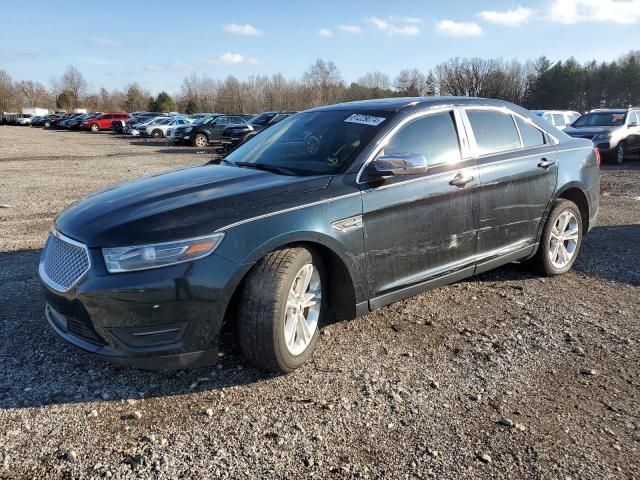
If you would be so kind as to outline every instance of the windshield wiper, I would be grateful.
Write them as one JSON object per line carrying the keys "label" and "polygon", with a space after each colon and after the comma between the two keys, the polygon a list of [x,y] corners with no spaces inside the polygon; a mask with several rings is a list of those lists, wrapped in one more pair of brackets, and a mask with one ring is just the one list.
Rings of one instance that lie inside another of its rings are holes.
{"label": "windshield wiper", "polygon": [[230,163],[234,166],[252,168],[290,176],[296,176],[296,173],[291,170],[281,167],[273,165],[263,163],[245,162],[240,161],[238,162],[230,162],[227,160],[222,160],[226,163]]}

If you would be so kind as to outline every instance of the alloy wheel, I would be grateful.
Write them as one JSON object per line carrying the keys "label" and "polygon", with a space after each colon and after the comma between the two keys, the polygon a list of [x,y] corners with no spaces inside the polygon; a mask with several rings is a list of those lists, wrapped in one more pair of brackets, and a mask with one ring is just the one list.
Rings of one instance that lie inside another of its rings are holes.
{"label": "alloy wheel", "polygon": [[616,160],[617,164],[622,164],[624,161],[624,157],[625,153],[623,144],[619,144],[616,150]]}
{"label": "alloy wheel", "polygon": [[196,146],[200,148],[202,148],[206,146],[208,142],[207,141],[206,137],[202,136],[204,135],[198,135],[200,136],[196,136],[195,141]]}
{"label": "alloy wheel", "polygon": [[568,265],[572,260],[576,253],[579,236],[579,223],[573,212],[569,211],[564,211],[558,217],[551,231],[550,239],[549,254],[550,261],[555,268],[562,269]]}
{"label": "alloy wheel", "polygon": [[321,305],[321,283],[319,271],[313,264],[306,264],[297,273],[291,286],[287,299],[284,323],[285,344],[289,352],[295,356],[302,354],[310,343],[318,327]]}

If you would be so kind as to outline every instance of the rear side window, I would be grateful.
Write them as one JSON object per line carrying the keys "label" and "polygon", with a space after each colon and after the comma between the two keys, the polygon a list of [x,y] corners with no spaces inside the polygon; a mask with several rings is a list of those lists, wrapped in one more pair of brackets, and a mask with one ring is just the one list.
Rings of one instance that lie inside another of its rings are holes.
{"label": "rear side window", "polygon": [[514,116],[521,136],[523,145],[525,148],[529,148],[543,145],[546,143],[544,134],[538,129],[526,122],[518,116]]}
{"label": "rear side window", "polygon": [[431,115],[416,120],[404,126],[395,134],[384,148],[383,155],[398,154],[418,154],[424,156],[429,166],[433,166],[446,163],[454,163],[460,159],[460,150],[458,137],[452,113],[450,112]]}
{"label": "rear side window", "polygon": [[467,110],[467,114],[475,137],[478,150],[480,155],[496,153],[522,148],[515,124],[511,115],[492,110],[472,110]]}

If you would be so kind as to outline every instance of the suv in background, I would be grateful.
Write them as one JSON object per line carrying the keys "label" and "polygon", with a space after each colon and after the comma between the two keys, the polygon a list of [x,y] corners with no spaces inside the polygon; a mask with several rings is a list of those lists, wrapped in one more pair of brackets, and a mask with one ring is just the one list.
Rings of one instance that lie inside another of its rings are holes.
{"label": "suv in background", "polygon": [[252,137],[256,135],[261,131],[275,124],[293,114],[298,112],[264,112],[253,117],[246,124],[233,124],[224,129],[221,138],[221,144],[225,151],[230,150]]}
{"label": "suv in background", "polygon": [[90,119],[85,120],[81,125],[80,129],[96,132],[100,130],[108,130],[112,128],[112,123],[117,120],[123,120],[125,121],[129,119],[129,114],[122,112],[116,112],[112,113],[105,113],[97,117]]}
{"label": "suv in background", "polygon": [[601,154],[617,164],[622,164],[626,155],[631,152],[640,152],[640,108],[631,108],[629,109],[596,109],[579,118],[563,132],[575,138],[584,138],[592,140],[594,144]]}
{"label": "suv in background", "polygon": [[573,111],[549,110],[535,110],[532,112],[550,123],[560,130],[563,130],[567,127],[575,122],[581,115],[580,113]]}
{"label": "suv in background", "polygon": [[231,124],[246,124],[246,120],[240,115],[232,115],[216,114],[195,122],[191,125],[178,128],[175,132],[174,137],[174,143],[188,143],[199,148],[203,148],[210,144],[219,142],[226,127]]}

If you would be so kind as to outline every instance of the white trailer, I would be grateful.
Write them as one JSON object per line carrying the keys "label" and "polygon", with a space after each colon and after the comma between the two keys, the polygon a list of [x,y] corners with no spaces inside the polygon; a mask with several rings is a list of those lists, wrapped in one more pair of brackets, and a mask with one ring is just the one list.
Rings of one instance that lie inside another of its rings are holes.
{"label": "white trailer", "polygon": [[40,116],[44,116],[49,114],[48,109],[42,108],[32,107],[34,108],[22,108],[22,115]]}
{"label": "white trailer", "polygon": [[86,114],[87,113],[87,109],[81,108],[77,108],[73,110],[73,114],[74,113]]}

